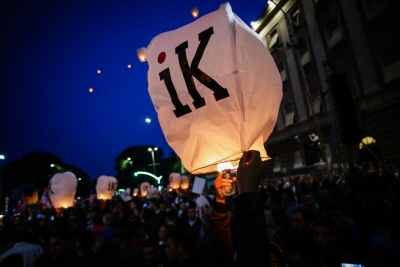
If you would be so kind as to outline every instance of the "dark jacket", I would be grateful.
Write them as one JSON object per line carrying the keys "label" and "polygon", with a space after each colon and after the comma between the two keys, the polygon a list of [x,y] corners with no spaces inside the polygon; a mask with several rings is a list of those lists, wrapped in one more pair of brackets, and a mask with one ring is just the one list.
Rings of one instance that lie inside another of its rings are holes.
{"label": "dark jacket", "polygon": [[264,266],[269,267],[271,264],[269,242],[266,222],[264,216],[263,201],[260,195],[256,193],[245,192],[232,200],[233,222],[235,226],[235,232],[237,237],[236,260],[234,258],[234,252],[231,235],[230,224],[230,216],[226,205],[219,203],[215,203],[213,208],[211,234],[212,232],[212,249],[215,266],[244,266],[248,267],[251,261],[251,266],[258,267]]}

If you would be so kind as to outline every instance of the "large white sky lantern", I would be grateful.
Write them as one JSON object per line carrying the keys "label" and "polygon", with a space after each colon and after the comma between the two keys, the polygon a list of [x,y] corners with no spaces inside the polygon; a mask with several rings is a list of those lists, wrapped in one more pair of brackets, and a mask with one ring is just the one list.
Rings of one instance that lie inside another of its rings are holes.
{"label": "large white sky lantern", "polygon": [[75,195],[77,186],[77,180],[75,175],[71,172],[66,172],[64,173],[56,173],[51,179],[49,183],[49,195],[51,203],[54,208],[65,208],[72,207],[73,205]]}
{"label": "large white sky lantern", "polygon": [[110,200],[117,189],[117,187],[118,183],[116,178],[114,177],[102,175],[97,180],[96,186],[96,190],[97,198],[103,200]]}
{"label": "large white sky lantern", "polygon": [[181,178],[181,174],[179,173],[171,173],[169,176],[170,185],[172,189],[178,189],[180,186]]}
{"label": "large white sky lantern", "polygon": [[274,128],[282,96],[282,84],[279,72],[267,48],[259,36],[233,13],[229,4],[225,3],[216,11],[199,18],[194,22],[176,30],[160,34],[153,39],[147,49],[149,93],[158,115],[162,129],[167,141],[181,159],[186,169],[193,174],[217,171],[217,164],[230,161],[235,166],[245,150],[259,150],[264,161],[269,159],[263,145]]}

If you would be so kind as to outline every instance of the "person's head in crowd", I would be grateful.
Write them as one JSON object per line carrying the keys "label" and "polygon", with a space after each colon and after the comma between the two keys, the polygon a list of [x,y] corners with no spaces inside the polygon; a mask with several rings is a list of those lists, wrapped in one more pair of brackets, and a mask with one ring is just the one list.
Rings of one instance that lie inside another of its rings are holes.
{"label": "person's head in crowd", "polygon": [[285,209],[286,208],[291,205],[297,202],[296,201],[295,195],[292,189],[290,188],[286,188],[283,193],[282,205]]}
{"label": "person's head in crowd", "polygon": [[141,210],[142,210],[140,206],[136,206],[133,210],[134,216],[138,218],[140,218]]}
{"label": "person's head in crowd", "polygon": [[201,219],[202,223],[202,225],[201,226],[205,234],[210,233],[211,229],[211,218],[212,210],[210,207],[203,215]]}
{"label": "person's head in crowd", "polygon": [[151,209],[147,208],[143,208],[140,214],[141,223],[143,223],[151,221],[153,215],[153,211]]}
{"label": "person's head in crowd", "polygon": [[281,206],[282,198],[280,196],[276,195],[271,195],[273,196],[268,197],[266,204],[266,205],[269,211],[270,210],[273,208],[280,208]]}
{"label": "person's head in crowd", "polygon": [[330,191],[328,189],[324,188],[319,191],[319,203],[322,205],[327,205],[330,201]]}
{"label": "person's head in crowd", "polygon": [[129,218],[130,212],[129,214],[129,209],[125,207],[124,207],[120,209],[119,212],[119,220],[124,221],[122,220],[127,220]]}
{"label": "person's head in crowd", "polygon": [[349,215],[345,206],[343,203],[334,203],[336,204],[332,204],[330,208],[330,214],[331,218],[334,223],[336,227],[341,229],[345,227],[348,223],[349,219]]}
{"label": "person's head in crowd", "polygon": [[280,208],[272,208],[270,212],[270,216],[268,218],[268,225],[275,231],[284,226],[286,222],[286,218],[284,210]]}
{"label": "person's head in crowd", "polygon": [[159,246],[157,240],[153,238],[148,238],[142,245],[142,255],[147,266],[158,266],[159,263],[161,258],[161,251]]}
{"label": "person's head in crowd", "polygon": [[69,240],[67,231],[63,230],[56,230],[50,233],[49,244],[50,251],[52,258],[60,258],[68,254],[70,246],[69,244]]}
{"label": "person's head in crowd", "polygon": [[177,225],[178,217],[178,211],[174,209],[171,210],[166,213],[166,221],[165,219],[166,224],[168,224],[172,226],[176,226]]}
{"label": "person's head in crowd", "polygon": [[115,219],[114,215],[110,213],[107,213],[103,215],[103,219],[102,220],[104,227],[108,227],[114,225],[115,221]]}
{"label": "person's head in crowd", "polygon": [[112,234],[112,240],[113,244],[116,248],[120,250],[130,245],[130,239],[129,234],[126,230],[120,229],[116,229]]}
{"label": "person's head in crowd", "polygon": [[331,219],[327,216],[323,216],[315,221],[314,223],[313,230],[314,239],[318,250],[320,251],[324,251],[328,249],[333,245],[336,238],[335,230],[335,226]]}
{"label": "person's head in crowd", "polygon": [[180,202],[179,205],[179,210],[182,210],[180,211],[185,212],[187,208],[186,203],[184,202]]}
{"label": "person's head in crowd", "polygon": [[130,209],[132,209],[132,210],[137,207],[141,206],[140,201],[139,199],[134,197],[130,202]]}
{"label": "person's head in crowd", "polygon": [[183,231],[178,228],[173,228],[166,234],[165,241],[165,250],[164,252],[169,262],[170,261],[175,261],[179,262],[184,260],[188,258],[190,256],[189,255],[185,249],[186,241],[186,237]]}
{"label": "person's head in crowd", "polygon": [[167,206],[167,204],[163,201],[161,201],[159,205],[159,210],[162,212],[166,212]]}
{"label": "person's head in crowd", "polygon": [[189,220],[191,221],[195,221],[196,219],[196,203],[192,202],[190,202],[190,203],[187,210],[187,215]]}
{"label": "person's head in crowd", "polygon": [[169,231],[175,226],[172,226],[166,223],[164,223],[164,224],[160,226],[158,233],[158,237],[159,237],[160,244],[164,244],[166,235],[167,235],[168,231]]}
{"label": "person's head in crowd", "polygon": [[278,246],[278,245],[272,242],[269,242],[270,253],[271,261],[271,267],[285,267],[285,261],[284,256],[281,250]]}
{"label": "person's head in crowd", "polygon": [[94,225],[98,226],[102,226],[103,224],[103,218],[101,214],[97,214],[93,217],[92,221]]}
{"label": "person's head in crowd", "polygon": [[160,199],[158,198],[153,198],[150,200],[151,206],[152,208],[155,212],[159,210]]}
{"label": "person's head in crowd", "polygon": [[279,234],[277,242],[277,244],[283,252],[285,256],[286,262],[287,262],[289,266],[299,259],[300,255],[299,254],[300,239],[299,237],[294,230],[295,229],[288,228],[284,228]]}
{"label": "person's head in crowd", "polygon": [[301,236],[305,235],[310,229],[311,215],[310,209],[309,208],[304,206],[301,206],[296,208],[296,209],[292,211],[291,220],[293,229]]}
{"label": "person's head in crowd", "polygon": [[77,237],[77,241],[75,245],[75,250],[78,256],[83,256],[91,254],[91,250],[95,242],[96,238],[94,234],[90,232],[86,231],[84,231]]}
{"label": "person's head in crowd", "polygon": [[316,208],[315,203],[316,205],[316,201],[312,193],[305,193],[302,198],[302,201],[303,205],[313,210]]}

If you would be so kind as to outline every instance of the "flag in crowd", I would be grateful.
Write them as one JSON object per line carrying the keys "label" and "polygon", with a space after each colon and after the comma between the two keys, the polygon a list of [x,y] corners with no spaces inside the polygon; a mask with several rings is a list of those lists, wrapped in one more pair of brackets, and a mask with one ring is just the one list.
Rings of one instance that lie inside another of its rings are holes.
{"label": "flag in crowd", "polygon": [[46,209],[50,209],[52,207],[48,193],[48,191],[49,190],[45,189],[43,194],[40,200],[39,205],[44,207]]}
{"label": "flag in crowd", "polygon": [[24,193],[22,193],[20,199],[18,201],[17,211],[20,213],[24,211],[25,211],[26,207],[27,207],[27,203],[25,198]]}
{"label": "flag in crowd", "polygon": [[38,198],[38,192],[36,191],[30,196],[25,196],[26,202],[28,205],[32,205],[37,203],[39,199]]}

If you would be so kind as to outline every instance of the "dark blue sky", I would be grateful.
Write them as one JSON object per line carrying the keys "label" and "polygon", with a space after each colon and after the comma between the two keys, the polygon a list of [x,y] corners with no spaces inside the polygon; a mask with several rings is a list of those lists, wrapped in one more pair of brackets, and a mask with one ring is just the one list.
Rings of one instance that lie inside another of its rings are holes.
{"label": "dark blue sky", "polygon": [[[159,1],[117,0],[2,0],[0,4],[0,154],[7,156],[0,166],[17,159],[32,151],[42,151],[55,154],[60,157],[64,163],[73,164],[81,168],[90,175],[92,179],[102,175],[114,175],[114,159],[129,146],[153,144],[164,149],[166,157],[172,151],[165,139],[157,120],[157,116],[147,91],[147,76],[148,64],[139,62],[136,55],[136,50],[141,47],[147,47],[153,37],[163,32],[175,29],[194,21],[190,13],[191,8],[195,6],[199,9],[201,16],[218,9],[223,1],[211,0],[194,1],[184,0]],[[248,25],[259,17],[267,5],[267,0],[231,0],[230,3],[234,12]],[[150,125],[145,122],[145,117],[150,117],[153,121]],[[94,87],[94,92],[89,94],[88,87]],[[96,73],[97,69],[101,70],[101,74]],[[130,62],[132,68],[126,68]]]}

